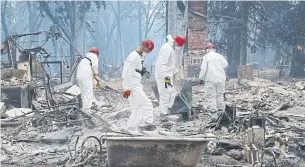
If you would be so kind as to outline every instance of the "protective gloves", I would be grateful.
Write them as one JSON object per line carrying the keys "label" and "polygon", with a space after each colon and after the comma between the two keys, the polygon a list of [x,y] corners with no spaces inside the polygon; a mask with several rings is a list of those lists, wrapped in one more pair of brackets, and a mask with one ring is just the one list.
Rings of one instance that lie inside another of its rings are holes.
{"label": "protective gloves", "polygon": [[169,76],[165,77],[165,88],[169,88],[167,87],[169,86],[173,87],[171,83],[171,80]]}
{"label": "protective gloves", "polygon": [[101,82],[97,82],[96,87],[98,88],[102,88],[102,87],[100,83]]}
{"label": "protective gloves", "polygon": [[149,73],[144,66],[141,71],[137,69],[135,69],[135,71],[141,74],[142,77],[145,73]]}
{"label": "protective gloves", "polygon": [[129,90],[125,90],[123,94],[123,97],[127,99],[130,95],[131,93],[131,91]]}
{"label": "protective gloves", "polygon": [[93,76],[94,79],[97,79],[97,74],[94,73]]}

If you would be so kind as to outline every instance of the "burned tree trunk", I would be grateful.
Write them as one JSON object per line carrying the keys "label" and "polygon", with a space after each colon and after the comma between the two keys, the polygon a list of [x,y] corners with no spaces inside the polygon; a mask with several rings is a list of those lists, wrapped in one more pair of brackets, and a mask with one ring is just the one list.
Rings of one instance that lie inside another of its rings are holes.
{"label": "burned tree trunk", "polygon": [[1,20],[2,28],[4,29],[2,29],[6,37],[10,34],[9,33],[6,22],[6,11],[7,1],[3,1],[5,2],[1,2]]}
{"label": "burned tree trunk", "polygon": [[141,44],[142,38],[142,27],[141,29],[142,23],[142,3],[140,0],[138,3],[138,22],[139,36],[139,46]]}
{"label": "burned tree trunk", "polygon": [[246,65],[247,61],[247,49],[248,37],[247,33],[248,27],[247,22],[248,24],[249,7],[249,2],[241,2],[241,8],[242,6],[241,13],[241,18],[243,22],[242,21],[241,28],[241,38],[240,42],[241,48],[240,53],[241,51],[240,57],[241,55],[240,60],[242,65]]}
{"label": "burned tree trunk", "polygon": [[230,47],[227,48],[228,50],[227,49],[229,60],[228,75],[231,77],[236,78],[238,73],[238,71],[237,70],[240,63],[240,56],[241,44],[240,46],[239,42],[241,39],[241,35],[240,31],[236,30],[229,36],[232,37],[228,39],[228,42],[232,41],[231,42]]}
{"label": "burned tree trunk", "polygon": [[[241,37],[242,39],[241,29],[237,28],[235,29],[230,29],[228,30],[229,34],[227,38],[227,42],[226,42],[228,46],[227,48],[228,58],[229,59],[228,76],[236,78],[238,73],[238,71],[237,70],[240,63],[241,49]],[[229,3],[228,1],[228,15],[231,16],[235,17],[239,17],[240,13],[236,12],[237,2],[230,1]],[[229,23],[229,27],[233,27],[240,24],[232,23],[233,22]]]}
{"label": "burned tree trunk", "polygon": [[295,48],[293,54],[291,62],[291,69],[290,76],[293,77],[304,77],[305,75],[304,69],[305,65],[305,58],[304,49],[302,48]]}

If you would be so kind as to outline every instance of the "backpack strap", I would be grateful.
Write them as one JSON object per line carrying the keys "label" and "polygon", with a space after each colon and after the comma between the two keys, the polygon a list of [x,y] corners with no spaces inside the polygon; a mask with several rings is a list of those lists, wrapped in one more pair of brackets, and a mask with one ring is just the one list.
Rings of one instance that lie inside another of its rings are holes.
{"label": "backpack strap", "polygon": [[83,57],[90,61],[90,65],[92,66],[92,62],[91,61],[88,57]]}

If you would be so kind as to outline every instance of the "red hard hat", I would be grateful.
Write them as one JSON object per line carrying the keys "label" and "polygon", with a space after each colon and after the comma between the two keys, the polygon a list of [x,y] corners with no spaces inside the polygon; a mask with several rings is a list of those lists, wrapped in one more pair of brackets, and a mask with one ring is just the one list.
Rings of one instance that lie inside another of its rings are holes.
{"label": "red hard hat", "polygon": [[99,54],[99,49],[95,47],[93,47],[89,49],[89,52],[96,53],[98,56]]}
{"label": "red hard hat", "polygon": [[207,43],[205,48],[207,49],[210,48],[214,48],[215,50],[216,46],[212,43]]}
{"label": "red hard hat", "polygon": [[149,40],[151,45],[150,46],[149,48],[151,52],[154,48],[154,42],[151,40]]}
{"label": "red hard hat", "polygon": [[154,48],[154,42],[152,40],[148,39],[142,41],[142,43],[146,46],[144,47],[148,48],[149,52],[151,52]]}
{"label": "red hard hat", "polygon": [[177,35],[179,36],[176,36],[174,40],[175,40],[175,41],[179,46],[183,46],[186,41],[186,40],[185,36],[181,35]]}

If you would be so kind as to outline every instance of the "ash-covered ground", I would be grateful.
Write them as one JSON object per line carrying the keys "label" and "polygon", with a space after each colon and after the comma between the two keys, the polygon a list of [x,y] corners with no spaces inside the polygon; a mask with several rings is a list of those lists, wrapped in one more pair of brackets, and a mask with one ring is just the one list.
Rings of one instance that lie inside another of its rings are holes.
{"label": "ash-covered ground", "polygon": [[[231,79],[227,82],[225,98],[227,106],[236,106],[236,121],[227,125],[223,125],[215,130],[216,115],[202,109],[205,103],[203,85],[192,86],[193,101],[192,106],[192,116],[190,121],[184,121],[181,115],[169,115],[166,120],[160,121],[158,114],[158,104],[148,81],[144,84],[145,90],[154,104],[155,122],[158,127],[158,131],[166,132],[165,135],[186,136],[199,136],[203,134],[213,134],[218,139],[211,141],[210,146],[202,154],[197,166],[202,167],[216,166],[221,164],[230,165],[253,166],[246,161],[246,154],[244,150],[244,142],[250,118],[254,113],[266,118],[265,133],[265,148],[271,149],[275,156],[276,162],[273,162],[273,157],[269,154],[264,154],[264,166],[275,166],[296,167],[305,166],[305,140],[305,80],[299,79],[281,79],[275,80],[256,78],[252,81],[243,80],[238,83],[237,79]],[[85,117],[79,111],[79,95],[74,91],[70,94],[65,94],[61,91],[53,94],[52,98],[46,98],[45,91],[35,88],[38,95],[35,100],[35,109],[24,109],[12,108],[7,102],[6,96],[2,95],[1,112],[2,117],[1,124],[1,166],[107,166],[107,151],[104,144],[100,150],[98,141],[87,136],[95,136],[99,139],[109,131],[110,125],[112,130],[119,131],[125,127],[129,116],[131,112],[127,100],[122,97],[122,89],[115,90],[107,89],[94,91],[100,103],[101,108],[94,108],[95,114],[103,120],[97,118],[92,120],[94,123],[98,122],[97,127],[92,127]],[[294,141],[295,149],[291,149],[291,143],[296,137],[298,141]],[[53,101],[56,107],[47,107]],[[165,136],[158,133],[153,133],[150,135]],[[177,84],[177,89],[181,89],[181,85]]]}

